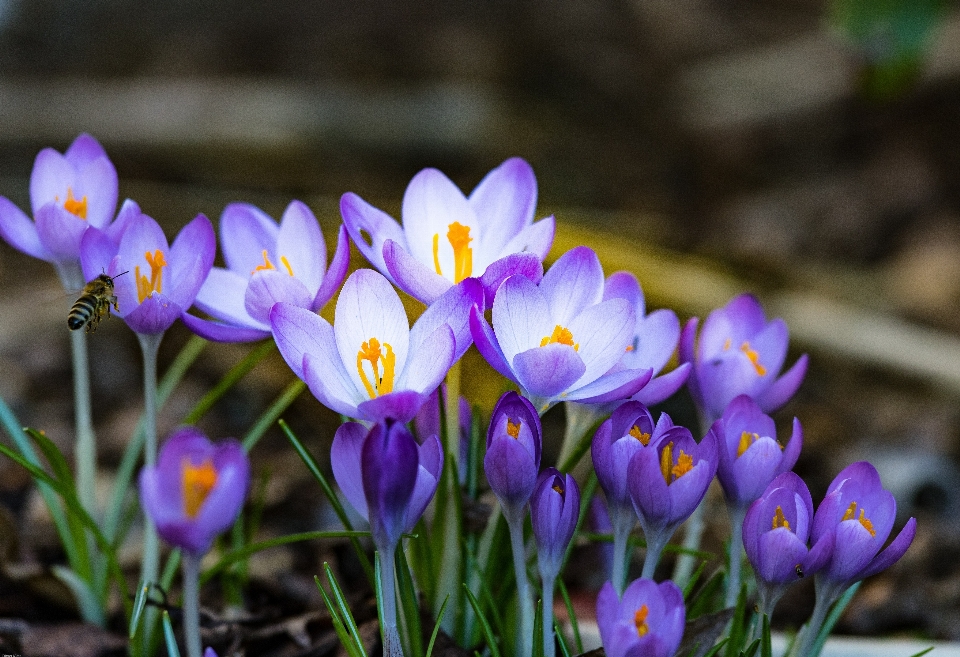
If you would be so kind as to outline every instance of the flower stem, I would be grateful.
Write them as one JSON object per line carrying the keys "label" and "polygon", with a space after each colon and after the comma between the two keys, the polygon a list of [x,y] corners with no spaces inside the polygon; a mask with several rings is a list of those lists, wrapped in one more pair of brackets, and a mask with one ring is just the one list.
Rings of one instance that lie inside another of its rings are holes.
{"label": "flower stem", "polygon": [[542,595],[542,616],[543,638],[543,653],[544,657],[555,657],[555,650],[553,610],[553,602],[556,576],[542,577],[543,590]]}
{"label": "flower stem", "polygon": [[398,629],[396,602],[396,591],[394,553],[397,547],[393,546],[383,550],[378,548],[381,554],[380,565],[382,600],[381,616],[383,624],[382,630],[383,642],[383,657],[404,657]]}
{"label": "flower stem", "polygon": [[641,577],[653,579],[655,572],[664,548],[669,540],[671,534],[664,532],[656,533],[645,531],[646,553]]}
{"label": "flower stem", "polygon": [[183,588],[184,637],[188,657],[202,657],[202,644],[200,632],[199,603],[199,574],[201,557],[184,551],[182,563]]}
{"label": "flower stem", "polygon": [[632,509],[611,510],[613,530],[613,559],[611,581],[619,597],[622,597],[626,585],[628,566],[628,560],[627,556],[630,533],[636,521],[636,518]]}
{"label": "flower stem", "polygon": [[82,330],[71,331],[71,336],[76,432],[75,453],[77,493],[82,505],[92,517],[98,518],[95,491],[97,456],[96,440],[92,420],[92,410],[87,339],[86,333]]}
{"label": "flower stem", "polygon": [[433,613],[438,614],[440,607],[449,596],[448,608],[441,622],[442,629],[450,636],[455,636],[457,621],[461,614],[460,605],[461,596],[459,587],[462,580],[461,522],[458,516],[459,504],[454,502],[460,494],[456,463],[459,458],[459,408],[461,363],[457,361],[449,370],[446,377],[446,395],[444,409],[445,421],[443,435],[445,462],[437,494],[446,495],[449,502],[445,508],[445,517],[435,519],[444,535],[441,559],[441,566]]}
{"label": "flower stem", "polygon": [[510,537],[514,566],[517,591],[517,603],[519,615],[519,622],[517,632],[517,655],[531,655],[533,642],[533,622],[534,610],[526,568],[526,552],[523,535],[523,524],[525,513],[513,514],[505,514]]}
{"label": "flower stem", "polygon": [[[144,370],[144,462],[146,467],[153,467],[156,461],[157,449],[157,354],[163,334],[141,334],[137,334],[142,349]],[[148,583],[159,583],[159,538],[154,524],[150,516],[144,513],[144,542],[141,581]],[[154,626],[157,618],[156,608],[149,607],[145,617],[144,645],[148,654]]]}
{"label": "flower stem", "polygon": [[814,608],[810,618],[803,629],[799,642],[799,649],[794,653],[794,657],[814,657],[811,653],[831,607],[841,592],[835,585],[827,584],[818,577],[816,584],[816,595]]}
{"label": "flower stem", "polygon": [[729,563],[725,607],[731,607],[737,604],[740,588],[743,542],[742,527],[746,512],[746,507],[742,505],[730,505],[728,509],[731,523],[731,535],[729,549]]}
{"label": "flower stem", "polygon": [[565,402],[564,407],[566,417],[564,435],[559,456],[557,460],[557,464],[566,464],[583,437],[600,416],[595,412],[591,406],[569,402]]}

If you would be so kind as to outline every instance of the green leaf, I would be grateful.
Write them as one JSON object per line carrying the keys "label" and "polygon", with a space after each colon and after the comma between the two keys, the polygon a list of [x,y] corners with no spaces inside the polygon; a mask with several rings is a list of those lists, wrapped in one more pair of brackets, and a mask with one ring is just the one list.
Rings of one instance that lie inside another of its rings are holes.
{"label": "green leaf", "polygon": [[747,637],[744,625],[746,616],[746,585],[744,582],[741,587],[738,597],[734,615],[730,626],[729,641],[726,652],[727,657],[736,657],[742,653]]}
{"label": "green leaf", "polygon": [[245,451],[249,452],[270,427],[279,420],[280,416],[302,393],[306,389],[306,385],[301,379],[294,379],[260,416],[248,432],[243,436],[242,443]]}
{"label": "green leaf", "polygon": [[398,548],[395,552],[395,567],[400,598],[402,617],[409,649],[407,654],[418,656],[423,654],[422,631],[417,594],[404,550]]}
{"label": "green leaf", "polygon": [[762,615],[762,632],[761,657],[773,657],[772,652],[772,648],[770,624],[770,618],[765,614]]}
{"label": "green leaf", "polygon": [[824,622],[816,641],[811,649],[811,655],[816,656],[820,655],[826,641],[843,612],[863,582],[861,581],[851,586],[832,607],[830,612]]}
{"label": "green leaf", "polygon": [[268,340],[251,351],[238,363],[229,369],[213,388],[209,390],[183,419],[182,424],[194,424],[209,411],[217,401],[262,360],[277,348],[274,340]]}
{"label": "green leaf", "polygon": [[561,654],[565,657],[571,657],[571,652],[559,624],[555,621],[554,626],[554,632],[560,647]]}
{"label": "green leaf", "polygon": [[102,601],[92,589],[90,582],[83,579],[73,570],[59,565],[54,565],[51,570],[55,576],[70,589],[77,603],[84,620],[100,627],[105,627],[106,623]]}
{"label": "green leaf", "polygon": [[150,585],[141,581],[135,597],[128,630],[128,638],[132,641],[135,637],[139,628],[141,617],[146,604],[150,588]]}
{"label": "green leaf", "polygon": [[500,653],[496,636],[493,631],[474,594],[464,584],[463,588],[468,601],[475,613],[481,628],[481,631],[487,643],[487,646],[490,651],[490,657],[500,657]]}
{"label": "green leaf", "polygon": [[[328,563],[324,562],[323,567],[329,583],[336,603],[342,618],[346,626],[357,646],[365,653],[355,620],[350,609],[345,596],[334,575]],[[378,613],[382,606],[382,599],[378,591]],[[380,582],[379,572],[377,572],[376,582]]]}
{"label": "green leaf", "polygon": [[934,646],[932,646],[919,652],[911,656],[912,657],[921,657],[934,650]]}
{"label": "green leaf", "polygon": [[330,599],[323,587],[318,576],[314,576],[315,583],[322,597],[324,604],[331,616],[331,622],[340,641],[350,657],[366,657],[362,644],[356,644],[353,637],[347,629],[341,616],[333,602]]}
{"label": "green leaf", "polygon": [[441,626],[441,622],[446,611],[448,599],[445,599],[443,604],[442,604],[427,647],[427,651],[425,657],[432,657],[432,653],[436,638],[437,637]]}
{"label": "green leaf", "polygon": [[544,646],[543,615],[543,598],[537,600],[535,607],[535,612],[533,630],[533,657],[543,657],[545,648]]}
{"label": "green leaf", "polygon": [[[573,605],[566,586],[561,578],[557,578],[557,586],[564,601],[571,624],[577,654],[582,654],[584,650],[579,629],[579,625]],[[557,633],[560,637],[559,629]]]}
{"label": "green leaf", "polygon": [[169,613],[164,609],[162,616],[164,635],[167,652],[168,657],[180,657],[180,653],[177,644]]}

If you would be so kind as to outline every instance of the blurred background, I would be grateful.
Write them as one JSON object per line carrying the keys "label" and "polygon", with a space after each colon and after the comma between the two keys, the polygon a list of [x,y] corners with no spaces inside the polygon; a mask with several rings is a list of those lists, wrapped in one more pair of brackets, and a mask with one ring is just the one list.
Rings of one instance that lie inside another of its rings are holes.
{"label": "blurred background", "polygon": [[[334,240],[339,195],[350,190],[396,215],[408,179],[426,165],[441,169],[467,192],[505,158],[519,154],[533,165],[539,184],[538,217],[556,213],[559,229],[552,257],[580,242],[598,248],[607,270],[630,269],[639,275],[650,305],[700,317],[741,291],[752,291],[791,327],[794,354],[811,353],[811,370],[797,398],[775,416],[784,429],[795,414],[804,425],[806,445],[798,467],[818,501],[835,473],[854,459],[871,458],[897,496],[903,517],[921,516],[917,541],[898,568],[867,583],[842,622],[843,631],[865,634],[893,630],[960,641],[960,31],[960,7],[945,0],[494,0],[464,2],[171,0],[0,0],[0,193],[28,209],[28,179],[36,152],[49,145],[63,151],[80,131],[99,138],[119,171],[121,199],[131,196],[172,234],[201,211],[215,221],[228,201],[248,200],[277,218],[291,198],[303,199],[318,213],[329,243]],[[62,319],[70,303],[51,268],[0,243],[0,393],[24,421],[69,446],[72,427],[68,338]],[[104,323],[91,341],[97,422],[106,464],[118,458],[140,410],[139,348],[120,321]],[[278,357],[263,364],[217,407],[205,426],[212,436],[240,435],[292,376]],[[268,457],[274,473],[266,495],[291,528],[316,528],[319,491],[277,434]],[[213,344],[160,418],[168,430],[248,348]],[[322,459],[337,419],[305,394],[287,417]],[[17,517],[32,513],[29,481],[8,462],[0,462],[0,492]],[[189,336],[180,325],[166,337],[161,354],[168,361]],[[683,419],[691,417],[688,400],[678,399],[668,409]],[[803,621],[812,592],[809,586],[795,594]],[[25,536],[22,545],[43,545],[43,536]]]}

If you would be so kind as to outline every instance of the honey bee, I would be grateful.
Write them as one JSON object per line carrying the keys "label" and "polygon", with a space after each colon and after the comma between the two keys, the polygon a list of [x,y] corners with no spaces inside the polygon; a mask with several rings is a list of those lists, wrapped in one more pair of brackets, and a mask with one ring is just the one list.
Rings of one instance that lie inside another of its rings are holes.
{"label": "honey bee", "polygon": [[801,579],[805,577],[805,574],[802,568],[801,564],[797,564],[796,563],[795,570],[797,577]]}
{"label": "honey bee", "polygon": [[[87,332],[94,332],[103,315],[110,316],[110,306],[119,311],[118,301],[114,291],[114,278],[104,273],[86,284],[80,296],[72,307],[67,318],[67,324],[70,330],[78,330],[83,327],[87,327]],[[128,272],[122,272],[119,276]]]}

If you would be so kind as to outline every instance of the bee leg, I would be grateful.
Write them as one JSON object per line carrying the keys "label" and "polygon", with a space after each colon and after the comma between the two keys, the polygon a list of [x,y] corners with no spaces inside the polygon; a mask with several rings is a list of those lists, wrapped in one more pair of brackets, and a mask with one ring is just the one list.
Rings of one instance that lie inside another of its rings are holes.
{"label": "bee leg", "polygon": [[[112,304],[115,311],[119,312],[119,308],[118,299],[116,295],[112,295],[109,299],[110,304]],[[109,305],[108,307],[108,316],[109,314]]]}

